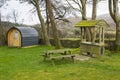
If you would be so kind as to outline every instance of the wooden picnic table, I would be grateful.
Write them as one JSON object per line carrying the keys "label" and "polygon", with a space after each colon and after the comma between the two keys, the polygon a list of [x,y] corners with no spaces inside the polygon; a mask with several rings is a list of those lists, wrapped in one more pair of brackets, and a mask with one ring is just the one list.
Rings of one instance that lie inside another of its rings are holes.
{"label": "wooden picnic table", "polygon": [[[62,58],[62,59],[67,58],[71,58],[74,62],[74,57],[76,56],[72,54],[72,49],[68,49],[70,48],[66,49],[62,49],[50,50],[44,51],[44,54],[42,55],[44,58],[44,62],[47,58],[51,60],[52,60],[52,64],[55,65],[54,62],[55,59]],[[55,56],[56,55],[58,56]]]}

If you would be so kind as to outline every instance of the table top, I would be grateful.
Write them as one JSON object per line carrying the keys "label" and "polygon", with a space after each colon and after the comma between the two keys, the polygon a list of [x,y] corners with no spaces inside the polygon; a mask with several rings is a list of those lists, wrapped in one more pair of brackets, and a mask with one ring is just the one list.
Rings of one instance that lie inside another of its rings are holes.
{"label": "table top", "polygon": [[72,49],[68,48],[66,49],[61,49],[49,50],[45,51],[45,54],[51,54],[64,53],[66,50],[66,52],[70,51],[70,53]]}

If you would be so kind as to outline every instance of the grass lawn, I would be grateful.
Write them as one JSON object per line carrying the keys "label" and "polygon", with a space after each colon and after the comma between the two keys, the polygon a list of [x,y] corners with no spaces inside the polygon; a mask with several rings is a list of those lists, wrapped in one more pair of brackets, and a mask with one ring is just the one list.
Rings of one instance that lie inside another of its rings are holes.
{"label": "grass lawn", "polygon": [[55,61],[56,65],[57,66],[53,66],[49,60],[45,62],[41,61],[43,60],[42,56],[38,56],[45,50],[54,49],[54,47],[38,46],[39,47],[27,48],[15,48],[1,47],[0,50],[0,80],[120,80],[120,54],[118,53],[114,54],[110,56],[105,56],[100,59],[96,59],[96,58],[88,60],[89,61],[78,61],[75,63],[73,63],[69,60],[61,61],[59,60]]}

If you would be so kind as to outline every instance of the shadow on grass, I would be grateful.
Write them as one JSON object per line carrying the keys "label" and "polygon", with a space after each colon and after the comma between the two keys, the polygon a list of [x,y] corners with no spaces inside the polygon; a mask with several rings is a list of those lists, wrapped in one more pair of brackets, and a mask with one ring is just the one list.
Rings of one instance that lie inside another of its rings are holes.
{"label": "shadow on grass", "polygon": [[[64,58],[66,59],[55,59],[54,62],[55,65],[62,65],[74,63],[72,59],[68,58]],[[43,60],[38,62],[40,63],[38,64],[45,64],[47,66],[55,66],[52,64],[52,60],[49,59],[44,61]]]}

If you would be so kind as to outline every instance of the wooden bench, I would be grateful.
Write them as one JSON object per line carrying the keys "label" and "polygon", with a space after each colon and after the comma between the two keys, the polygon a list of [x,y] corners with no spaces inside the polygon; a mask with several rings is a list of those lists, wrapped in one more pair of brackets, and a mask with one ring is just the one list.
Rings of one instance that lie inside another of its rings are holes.
{"label": "wooden bench", "polygon": [[[44,57],[44,62],[47,58],[51,60],[52,60],[52,64],[55,65],[54,60],[60,58],[62,59],[67,58],[71,58],[73,61],[74,63],[74,59],[75,55],[72,54],[72,49],[58,49],[54,50],[48,50],[43,52],[45,53],[41,55]],[[56,55],[57,55],[57,56],[56,57]]]}
{"label": "wooden bench", "polygon": [[71,58],[74,63],[74,59],[75,55],[69,54],[71,55],[63,55],[54,57],[50,57],[50,60],[52,60],[52,64],[55,65],[54,60],[57,59],[61,58],[62,59],[67,58]]}

